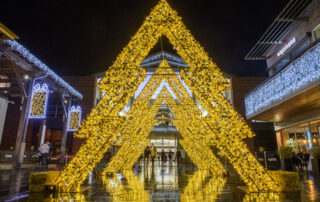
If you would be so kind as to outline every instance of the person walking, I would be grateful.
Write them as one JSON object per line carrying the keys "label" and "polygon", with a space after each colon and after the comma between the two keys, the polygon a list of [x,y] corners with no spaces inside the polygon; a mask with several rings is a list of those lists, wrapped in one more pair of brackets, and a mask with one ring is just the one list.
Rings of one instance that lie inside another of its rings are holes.
{"label": "person walking", "polygon": [[156,148],[155,148],[153,143],[152,142],[151,149],[151,153],[152,167],[154,165],[154,161],[156,156]]}
{"label": "person walking", "polygon": [[46,141],[46,143],[41,145],[39,149],[39,150],[41,154],[41,158],[40,163],[43,164],[48,164],[48,157],[50,148],[49,147],[49,141]]}
{"label": "person walking", "polygon": [[147,148],[145,150],[144,155],[144,159],[147,164],[149,159],[149,158],[151,151],[150,153],[150,149],[148,145]]}
{"label": "person walking", "polygon": [[54,147],[52,143],[48,141],[49,153],[49,158],[51,159],[52,158],[52,154],[54,149]]}
{"label": "person walking", "polygon": [[177,162],[179,165],[181,162],[181,153],[179,148],[176,154]]}
{"label": "person walking", "polygon": [[172,161],[173,153],[170,149],[168,155],[170,162]]}

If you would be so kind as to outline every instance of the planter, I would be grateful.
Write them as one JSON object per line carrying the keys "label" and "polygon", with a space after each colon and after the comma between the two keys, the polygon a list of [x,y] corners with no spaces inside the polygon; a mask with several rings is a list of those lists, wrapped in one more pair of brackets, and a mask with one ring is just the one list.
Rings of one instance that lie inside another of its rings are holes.
{"label": "planter", "polygon": [[311,160],[312,164],[312,170],[313,176],[320,176],[320,166],[319,168],[320,164],[320,159],[313,159]]}
{"label": "planter", "polygon": [[280,159],[281,166],[281,170],[288,171],[293,171],[292,159],[291,158],[288,158],[284,159]]}

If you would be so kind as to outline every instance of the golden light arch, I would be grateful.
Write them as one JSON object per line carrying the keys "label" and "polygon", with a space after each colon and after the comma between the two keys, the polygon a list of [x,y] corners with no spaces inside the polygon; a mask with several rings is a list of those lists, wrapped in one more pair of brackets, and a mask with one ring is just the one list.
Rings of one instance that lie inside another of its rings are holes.
{"label": "golden light arch", "polygon": [[[189,151],[193,160],[199,167],[216,165],[215,172],[225,172],[210,150],[209,145],[216,146],[238,172],[251,191],[277,191],[277,184],[262,166],[258,162],[250,152],[243,141],[244,138],[253,137],[254,135],[246,123],[223,96],[222,91],[229,85],[220,70],[186,28],[181,19],[165,0],[160,0],[134,36],[118,56],[113,64],[107,71],[99,86],[107,92],[78,129],[76,136],[86,139],[76,155],[63,170],[56,182],[59,191],[67,192],[74,191],[79,191],[80,186],[111,145],[120,144],[124,149],[128,141],[141,148],[147,144],[143,138],[152,128],[156,121],[150,119],[155,109],[148,103],[161,78],[156,78],[152,80],[154,88],[144,89],[132,106],[127,116],[120,116],[119,112],[123,109],[146,76],[146,70],[139,67],[143,60],[162,35],[167,37],[178,53],[189,67],[178,74],[190,89],[197,100],[208,112],[209,116],[201,117],[199,110],[196,106],[193,99],[187,97],[182,88],[174,87],[174,85],[179,85],[177,78],[172,77],[168,78],[169,84],[173,89],[178,98],[179,102],[174,104],[175,100],[169,97],[165,100],[177,118],[173,122],[185,139],[181,142],[185,148],[195,148],[202,149],[213,160],[208,164],[204,164],[203,156],[195,149]],[[133,163],[128,161],[129,157],[124,150],[116,155],[106,170],[115,171],[129,166]],[[146,123],[142,120],[150,120],[142,128],[140,123]],[[167,71],[173,71],[169,68],[159,68]],[[190,142],[197,145],[190,146]]]}

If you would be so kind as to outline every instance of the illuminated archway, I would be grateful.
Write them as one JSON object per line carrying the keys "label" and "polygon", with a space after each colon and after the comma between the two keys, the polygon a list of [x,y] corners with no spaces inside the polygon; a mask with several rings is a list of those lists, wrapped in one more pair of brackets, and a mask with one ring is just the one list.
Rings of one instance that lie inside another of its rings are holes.
{"label": "illuminated archway", "polygon": [[[224,172],[223,167],[219,167],[219,162],[209,149],[209,145],[216,146],[240,175],[251,191],[272,190],[277,190],[277,184],[259,163],[250,152],[242,139],[254,136],[246,123],[223,96],[222,92],[229,84],[215,64],[200,45],[186,28],[181,19],[165,0],[160,0],[129,43],[118,56],[116,60],[106,73],[106,74],[98,86],[106,91],[105,95],[78,129],[77,136],[86,140],[75,156],[64,169],[57,180],[56,185],[61,192],[78,191],[80,186],[111,145],[119,144],[124,148],[132,147],[141,149],[146,136],[156,122],[152,119],[156,105],[149,104],[151,96],[164,77],[178,98],[178,104],[166,91],[162,92],[167,96],[165,100],[177,119],[172,121],[184,138],[182,143],[186,149],[190,148],[192,158],[199,167],[204,166],[202,155],[196,150],[206,151],[212,160],[209,165],[217,165],[218,167],[211,169],[217,172]],[[146,70],[139,67],[143,60],[162,35],[166,36],[189,67],[179,73],[180,77],[190,89],[197,100],[209,114],[203,118],[195,102],[187,93],[176,76],[170,76],[170,68],[159,68],[159,75],[153,78],[151,88],[144,89],[132,106],[127,116],[120,116],[119,112],[123,109],[146,76]],[[107,169],[116,171],[133,163],[128,161],[129,155],[121,149]],[[161,76],[161,71],[166,73]]]}

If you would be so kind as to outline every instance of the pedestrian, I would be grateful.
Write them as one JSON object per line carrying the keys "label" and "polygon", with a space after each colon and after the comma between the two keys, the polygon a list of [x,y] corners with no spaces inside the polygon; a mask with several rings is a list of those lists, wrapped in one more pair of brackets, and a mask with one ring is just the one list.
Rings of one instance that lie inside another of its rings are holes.
{"label": "pedestrian", "polygon": [[164,149],[162,149],[161,156],[161,161],[164,162],[166,161],[166,152],[165,154]]}
{"label": "pedestrian", "polygon": [[149,158],[151,151],[150,153],[150,149],[148,145],[147,148],[145,150],[144,154],[144,158],[145,162],[149,163],[148,162]]}
{"label": "pedestrian", "polygon": [[111,152],[108,150],[106,153],[106,161],[109,162],[110,162],[111,156]]}
{"label": "pedestrian", "polygon": [[156,148],[155,148],[153,143],[152,142],[151,149],[151,153],[152,167],[154,165],[154,161],[156,156]]}
{"label": "pedestrian", "polygon": [[39,149],[39,150],[41,154],[41,158],[40,163],[43,164],[48,164],[48,159],[49,151],[50,149],[48,143],[49,145],[49,141],[46,141],[46,143],[41,145]]}
{"label": "pedestrian", "polygon": [[53,144],[49,141],[48,140],[49,152],[49,158],[53,157],[52,156],[52,155],[54,148]]}
{"label": "pedestrian", "polygon": [[180,164],[181,162],[181,153],[179,148],[176,154],[177,159],[177,163]]}
{"label": "pedestrian", "polygon": [[169,160],[172,161],[173,153],[170,149],[168,155],[169,156]]}

